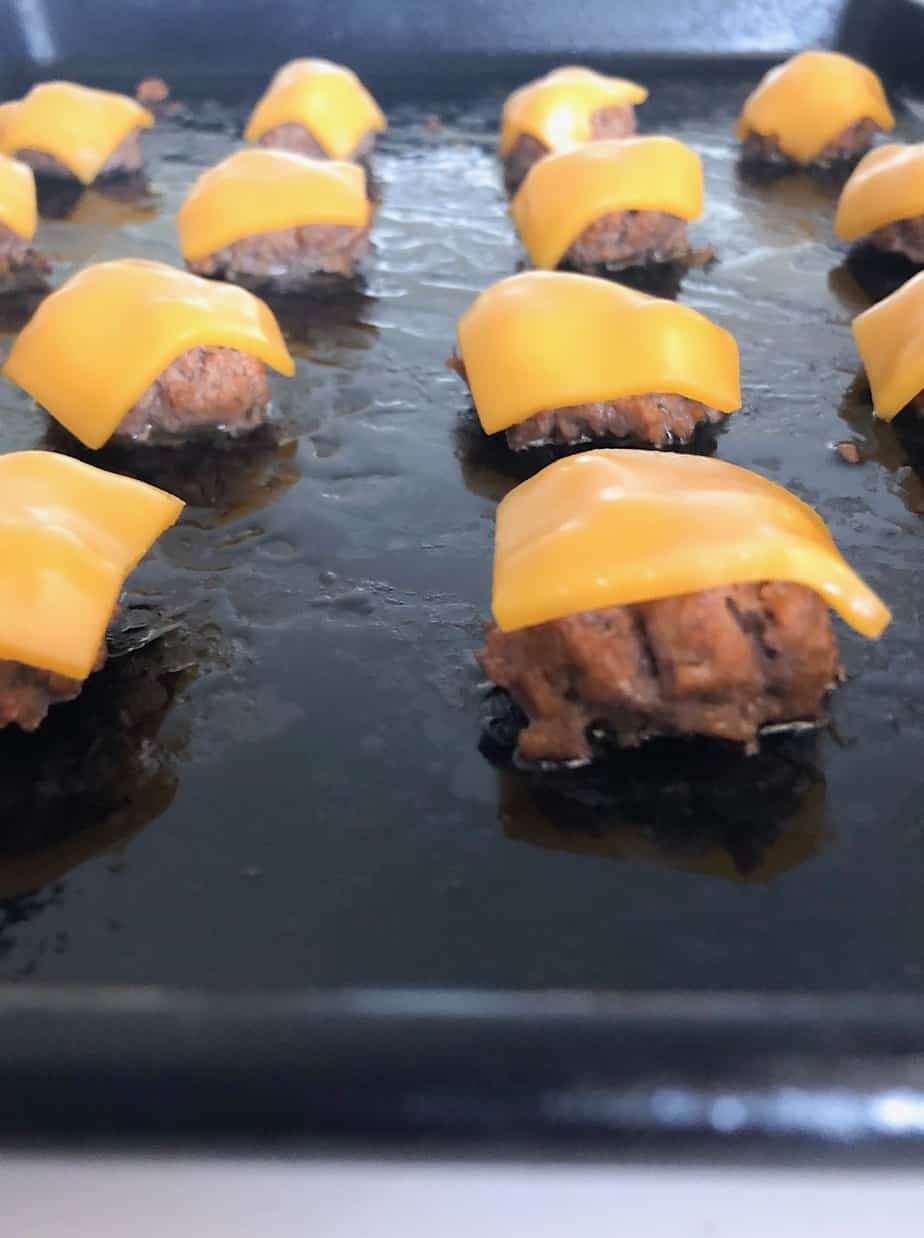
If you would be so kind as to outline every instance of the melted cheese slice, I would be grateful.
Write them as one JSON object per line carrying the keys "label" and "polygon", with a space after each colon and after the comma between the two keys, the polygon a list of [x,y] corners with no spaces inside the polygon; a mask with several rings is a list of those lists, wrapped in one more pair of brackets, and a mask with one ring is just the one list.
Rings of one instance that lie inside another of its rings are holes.
{"label": "melted cheese slice", "polygon": [[131,98],[117,93],[93,89],[67,82],[57,81],[37,85],[3,117],[0,126],[0,149],[9,155],[27,149],[40,151],[52,156],[68,167],[81,182],[88,184],[94,180],[113,151],[134,129],[150,127],[155,122],[152,114]]}
{"label": "melted cheese slice", "polygon": [[179,499],[145,483],[109,473],[66,456],[50,452],[32,451],[0,456],[0,553],[4,566],[0,579],[0,657],[83,680],[90,673],[125,579],[159,535],[176,521],[184,505]]}
{"label": "melted cheese slice", "polygon": [[257,142],[269,130],[286,123],[297,123],[307,129],[328,155],[336,159],[348,159],[367,133],[386,129],[386,117],[354,72],[344,67],[322,59],[302,59],[292,61],[278,70],[250,117],[244,132],[246,141]]}
{"label": "melted cheese slice", "polygon": [[12,100],[0,103],[0,143],[2,143],[2,137],[5,128],[12,118],[16,108],[18,108],[20,100]]}
{"label": "melted cheese slice", "polygon": [[551,151],[560,151],[591,140],[591,115],[601,108],[641,104],[648,96],[647,89],[629,80],[606,76],[582,67],[571,66],[560,68],[522,87],[509,96],[503,108],[499,149],[501,156],[506,156],[521,135],[535,137]]}
{"label": "melted cheese slice", "polygon": [[895,123],[880,78],[865,65],[841,53],[822,51],[805,51],[769,71],[746,101],[737,124],[737,138],[743,139],[752,132],[767,137],[775,137],[782,152],[798,163],[811,163],[829,143],[857,121],[869,117],[881,130],[890,131]]}
{"label": "melted cheese slice", "polygon": [[671,137],[655,136],[591,142],[564,153],[547,156],[534,163],[513,199],[511,210],[514,223],[534,266],[553,269],[587,226],[603,215],[614,211],[641,210],[665,212],[687,220],[696,219],[703,211],[703,177],[701,161],[693,150]]}
{"label": "melted cheese slice", "polygon": [[853,320],[853,333],[871,389],[875,415],[882,420],[891,421],[924,387],[924,271],[910,280],[889,296],[862,313]]}
{"label": "melted cheese slice", "polygon": [[124,416],[153,381],[181,354],[197,346],[228,347],[253,355],[288,376],[295,368],[272,312],[261,300],[241,288],[209,281],[157,262],[125,259],[102,263],[82,270],[44,300],[15,341],[2,372],[89,447],[98,448],[108,440]]}
{"label": "melted cheese slice", "polygon": [[359,165],[347,162],[317,160],[279,150],[253,148],[236,152],[200,176],[176,216],[183,256],[190,261],[201,259],[236,241],[256,234],[314,224],[333,224],[364,228],[371,220],[372,208],[366,193],[366,175]]}
{"label": "melted cheese slice", "polygon": [[854,240],[882,226],[924,214],[924,144],[909,145],[889,144],[869,152],[859,163],[845,184],[839,200],[834,227],[837,236],[846,240]]}
{"label": "melted cheese slice", "polygon": [[31,167],[0,154],[0,222],[23,239],[31,240],[37,228],[37,206],[35,182]]}
{"label": "melted cheese slice", "polygon": [[780,486],[739,467],[709,458],[643,451],[597,450],[558,461],[512,491],[498,506],[493,587],[493,613],[500,628],[511,631],[583,611],[670,597],[725,585],[770,580],[795,582],[813,589],[861,634],[877,638],[891,618],[888,609],[843,560],[818,514]]}
{"label": "melted cheese slice", "polygon": [[458,321],[457,337],[475,407],[484,430],[489,434],[503,430],[541,411],[647,393],[679,394],[726,413],[740,408],[739,356],[734,336],[688,306],[647,295],[606,280],[570,273],[526,272],[502,280],[480,295]]}

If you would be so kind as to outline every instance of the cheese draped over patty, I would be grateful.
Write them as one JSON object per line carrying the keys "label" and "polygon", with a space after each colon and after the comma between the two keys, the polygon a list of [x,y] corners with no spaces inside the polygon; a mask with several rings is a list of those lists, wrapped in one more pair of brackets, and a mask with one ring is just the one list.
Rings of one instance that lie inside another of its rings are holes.
{"label": "cheese draped over patty", "polygon": [[36,150],[51,156],[63,164],[84,184],[90,184],[117,147],[135,128],[148,128],[155,122],[152,114],[128,96],[112,92],[94,89],[63,81],[36,84],[19,102],[6,106],[0,121],[0,151],[11,155],[23,150]]}
{"label": "cheese draped over patty", "polygon": [[508,154],[520,136],[526,135],[536,138],[551,151],[561,151],[590,140],[592,136],[591,119],[593,113],[603,108],[640,104],[648,98],[647,88],[626,79],[606,76],[584,67],[569,66],[557,69],[513,92],[505,102],[502,112],[499,152],[503,158]]}
{"label": "cheese draped over patty", "polygon": [[700,456],[623,450],[595,450],[558,461],[512,491],[500,503],[497,514],[493,587],[493,616],[503,630],[515,630],[589,610],[655,600],[733,584],[767,581],[794,582],[813,589],[858,632],[875,639],[890,621],[890,611],[843,560],[818,513],[783,488],[739,466]]}
{"label": "cheese draped over patty", "polygon": [[177,221],[182,254],[189,262],[205,258],[230,244],[256,234],[316,224],[333,224],[364,228],[371,222],[372,207],[367,196],[365,171],[357,164],[342,161],[318,160],[276,149],[251,148],[237,151],[199,176],[178,212]]}
{"label": "cheese draped over patty", "polygon": [[37,228],[37,204],[35,182],[31,168],[16,160],[0,155],[0,223],[25,240],[32,240]]}
{"label": "cheese draped over patty", "polygon": [[698,217],[703,211],[703,173],[699,155],[681,142],[666,136],[645,137],[591,142],[566,152],[547,156],[534,163],[513,199],[511,210],[514,223],[534,266],[553,269],[586,228],[606,213],[633,210],[664,212],[689,221]]}
{"label": "cheese draped over patty", "polygon": [[184,505],[179,499],[148,484],[104,471],[59,453],[28,451],[0,456],[0,549],[4,569],[0,575],[0,657],[77,679],[85,679],[91,671],[125,579],[160,534],[176,521]]}
{"label": "cheese draped over patty", "polygon": [[547,410],[650,393],[681,395],[728,414],[741,406],[739,356],[734,336],[689,306],[657,298],[597,277],[558,272],[526,272],[503,279],[479,295],[457,322],[457,340],[473,402],[484,430],[491,435]]}
{"label": "cheese draped over patty", "polygon": [[154,261],[125,259],[96,264],[76,274],[43,301],[15,340],[2,372],[18,385],[88,447],[101,448],[148,386],[182,353],[199,346],[227,347],[252,355],[289,377],[295,368],[270,307],[244,289],[209,281]]}
{"label": "cheese draped over patty", "polygon": [[798,163],[810,164],[825,147],[850,126],[863,119],[871,119],[881,130],[890,131],[895,124],[882,83],[874,71],[843,53],[813,50],[800,53],[768,72],[745,102],[737,124],[736,136],[742,140],[752,133],[776,139],[782,153]]}
{"label": "cheese draped over patty", "polygon": [[908,145],[894,143],[885,145],[867,153],[857,166],[845,184],[839,199],[834,227],[836,235],[842,239],[852,241],[883,226],[924,214],[924,143]]}
{"label": "cheese draped over patty", "polygon": [[287,123],[299,124],[307,130],[332,159],[349,159],[366,133],[383,131],[388,126],[384,114],[356,74],[346,67],[321,59],[297,59],[279,69],[249,118],[244,134],[246,141],[257,142],[271,129]]}
{"label": "cheese draped over patty", "polygon": [[855,341],[866,372],[872,394],[875,416],[889,422],[924,388],[924,271],[906,283],[893,293],[856,317],[852,324]]}

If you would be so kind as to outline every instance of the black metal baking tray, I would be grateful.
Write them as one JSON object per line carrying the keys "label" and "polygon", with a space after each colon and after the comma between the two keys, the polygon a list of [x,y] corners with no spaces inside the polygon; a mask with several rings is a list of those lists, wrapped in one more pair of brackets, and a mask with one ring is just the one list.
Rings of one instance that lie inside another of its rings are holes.
{"label": "black metal baking tray", "polygon": [[[148,456],[144,474],[190,499],[184,518],[137,573],[120,636],[120,657],[36,737],[1,736],[0,1136],[249,1137],[601,1139],[626,1149],[647,1138],[788,1147],[795,1138],[832,1149],[916,1146],[922,1134],[924,1005],[924,839],[919,811],[924,714],[919,589],[924,489],[915,437],[870,419],[848,325],[865,300],[830,235],[835,184],[802,174],[756,183],[737,171],[731,121],[758,69],[730,55],[641,66],[653,88],[641,125],[678,134],[704,155],[709,205],[696,233],[717,247],[720,263],[686,279],[682,296],[734,330],[741,344],[747,401],[716,444],[720,457],[754,467],[817,504],[849,558],[895,608],[895,622],[877,646],[841,632],[849,680],[835,698],[833,729],[815,737],[774,739],[755,760],[686,744],[627,755],[601,780],[533,782],[491,765],[477,750],[482,687],[472,656],[488,606],[493,511],[510,482],[473,448],[464,389],[445,368],[456,316],[479,290],[520,263],[492,152],[499,101],[553,49],[520,44],[492,61],[464,92],[405,93],[381,71],[393,121],[375,164],[383,195],[366,289],[334,303],[277,305],[299,367],[295,382],[275,384],[283,437],[243,452]],[[80,263],[127,253],[177,260],[172,216],[195,172],[229,151],[257,88],[237,58],[207,78],[212,99],[191,97],[150,136],[148,186],[45,197],[41,238],[62,277]],[[7,385],[0,392],[0,447],[61,446],[26,399]],[[80,72],[77,35],[68,71],[101,84],[121,84],[130,67],[178,81],[165,48]],[[832,445],[855,441],[863,463],[846,465]],[[898,135],[924,137],[912,110],[903,111]],[[329,38],[320,49],[361,60]]]}

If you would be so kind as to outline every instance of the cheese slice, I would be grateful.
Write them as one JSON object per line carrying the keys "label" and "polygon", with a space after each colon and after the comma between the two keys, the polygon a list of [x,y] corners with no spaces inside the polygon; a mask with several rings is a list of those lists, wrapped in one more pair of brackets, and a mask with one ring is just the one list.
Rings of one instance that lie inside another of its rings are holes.
{"label": "cheese slice", "polygon": [[184,505],[178,498],[145,483],[106,472],[62,454],[33,451],[0,455],[0,555],[4,564],[0,580],[0,657],[82,680],[90,673],[125,579],[160,534],[176,521]]}
{"label": "cheese slice", "polygon": [[904,284],[896,291],[856,317],[852,324],[855,341],[862,360],[871,389],[875,415],[882,420],[891,421],[924,387],[924,271]]}
{"label": "cheese slice", "polygon": [[282,124],[297,123],[307,129],[327,154],[333,159],[349,159],[366,133],[384,130],[387,126],[386,117],[354,72],[340,65],[321,59],[298,59],[279,69],[249,118],[244,134],[246,141],[257,142],[270,130]]}
{"label": "cheese slice", "polygon": [[494,434],[545,410],[648,393],[679,394],[727,414],[741,406],[738,348],[732,335],[689,306],[650,296],[606,280],[572,273],[526,272],[503,279],[478,296],[457,322],[457,339],[475,407],[485,432]]}
{"label": "cheese slice", "polygon": [[795,582],[813,589],[855,629],[875,639],[890,621],[890,611],[843,560],[819,515],[786,490],[752,472],[718,460],[690,455],[622,450],[596,450],[558,461],[512,491],[498,505],[493,588],[493,614],[501,629],[514,630],[589,610],[676,596],[718,586],[769,580]]}
{"label": "cheese slice", "polygon": [[699,155],[682,143],[666,135],[591,142],[563,153],[546,156],[533,165],[513,199],[511,210],[514,223],[534,266],[553,269],[587,226],[609,211],[640,210],[665,212],[687,220],[696,219],[703,211],[703,173]]}
{"label": "cheese slice", "polygon": [[25,149],[37,150],[52,156],[69,168],[77,179],[87,185],[93,181],[117,146],[136,128],[148,128],[155,122],[152,114],[128,96],[90,88],[63,81],[53,81],[34,86],[25,97],[0,118],[0,150],[10,155]]}
{"label": "cheese slice", "polygon": [[561,151],[590,140],[592,136],[591,115],[601,108],[641,104],[648,96],[647,88],[626,79],[606,76],[584,67],[566,66],[555,70],[543,77],[527,84],[510,95],[503,107],[499,151],[502,158],[508,154],[520,136],[527,135],[536,138],[551,151]]}
{"label": "cheese slice", "polygon": [[153,381],[181,354],[197,346],[228,347],[256,356],[283,374],[292,375],[295,368],[272,312],[261,300],[243,289],[200,278],[160,263],[128,258],[99,264],[79,272],[43,301],[15,341],[2,371],[91,449],[107,442],[124,416]]}
{"label": "cheese slice", "polygon": [[37,229],[37,206],[35,182],[31,168],[16,160],[0,155],[0,222],[23,239],[31,241]]}
{"label": "cheese slice", "polygon": [[371,220],[372,208],[367,196],[365,171],[357,164],[341,161],[317,160],[275,149],[254,148],[237,151],[199,177],[178,212],[177,223],[183,257],[192,262],[215,253],[231,243],[256,234],[314,224],[333,224],[364,228]]}
{"label": "cheese slice", "polygon": [[858,164],[844,186],[839,199],[834,228],[837,237],[852,241],[885,225],[924,214],[924,143],[911,145],[889,144],[870,151]]}
{"label": "cheese slice", "polygon": [[876,73],[863,64],[841,53],[814,50],[800,53],[767,73],[745,102],[737,126],[737,137],[742,140],[751,133],[776,138],[782,152],[797,163],[811,163],[826,146],[850,126],[865,118],[871,119],[881,130],[890,131],[895,124],[882,83]]}
{"label": "cheese slice", "polygon": [[4,129],[9,123],[16,109],[19,106],[20,100],[11,100],[0,103],[0,143],[2,143],[2,137]]}

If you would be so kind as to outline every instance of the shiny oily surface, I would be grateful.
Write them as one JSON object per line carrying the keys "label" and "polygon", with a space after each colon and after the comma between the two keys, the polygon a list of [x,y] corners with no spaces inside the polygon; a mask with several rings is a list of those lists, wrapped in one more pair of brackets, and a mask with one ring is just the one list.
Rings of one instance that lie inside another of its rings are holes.
{"label": "shiny oily surface", "polygon": [[[893,608],[895,619],[877,644],[838,626],[848,678],[833,704],[836,731],[767,744],[753,761],[693,744],[621,755],[609,776],[542,783],[491,766],[477,751],[481,680],[471,656],[489,607],[494,507],[512,483],[474,450],[466,389],[445,367],[457,317],[485,285],[513,271],[522,256],[507,219],[494,150],[502,92],[428,124],[439,102],[395,110],[375,164],[382,192],[368,292],[320,318],[302,305],[279,315],[298,365],[295,381],[273,380],[280,414],[294,429],[287,445],[256,444],[250,456],[146,457],[145,479],[174,488],[190,505],[134,575],[124,648],[161,629],[162,639],[119,659],[37,736],[0,735],[3,834],[1,968],[6,978],[250,986],[345,985],[919,991],[924,987],[924,832],[920,762],[924,730],[920,589],[924,510],[918,451],[898,424],[875,423],[858,377],[849,318],[868,303],[841,265],[831,230],[837,188],[801,175],[761,185],[738,178],[732,129],[750,82],[704,88],[655,82],[643,127],[673,132],[704,157],[706,213],[690,230],[716,241],[720,263],[685,280],[684,298],[738,336],[745,401],[718,440],[719,457],[755,469],[817,505],[849,563]],[[80,263],[130,253],[176,262],[174,212],[200,170],[229,152],[240,114],[209,105],[148,135],[152,194],[130,203],[90,190],[82,200],[45,203],[77,220],[43,222],[39,235],[64,276]],[[47,424],[19,390],[0,388],[4,449],[42,443]],[[853,442],[863,463],[847,465],[831,445]],[[900,141],[924,138],[920,124],[900,120]]]}

